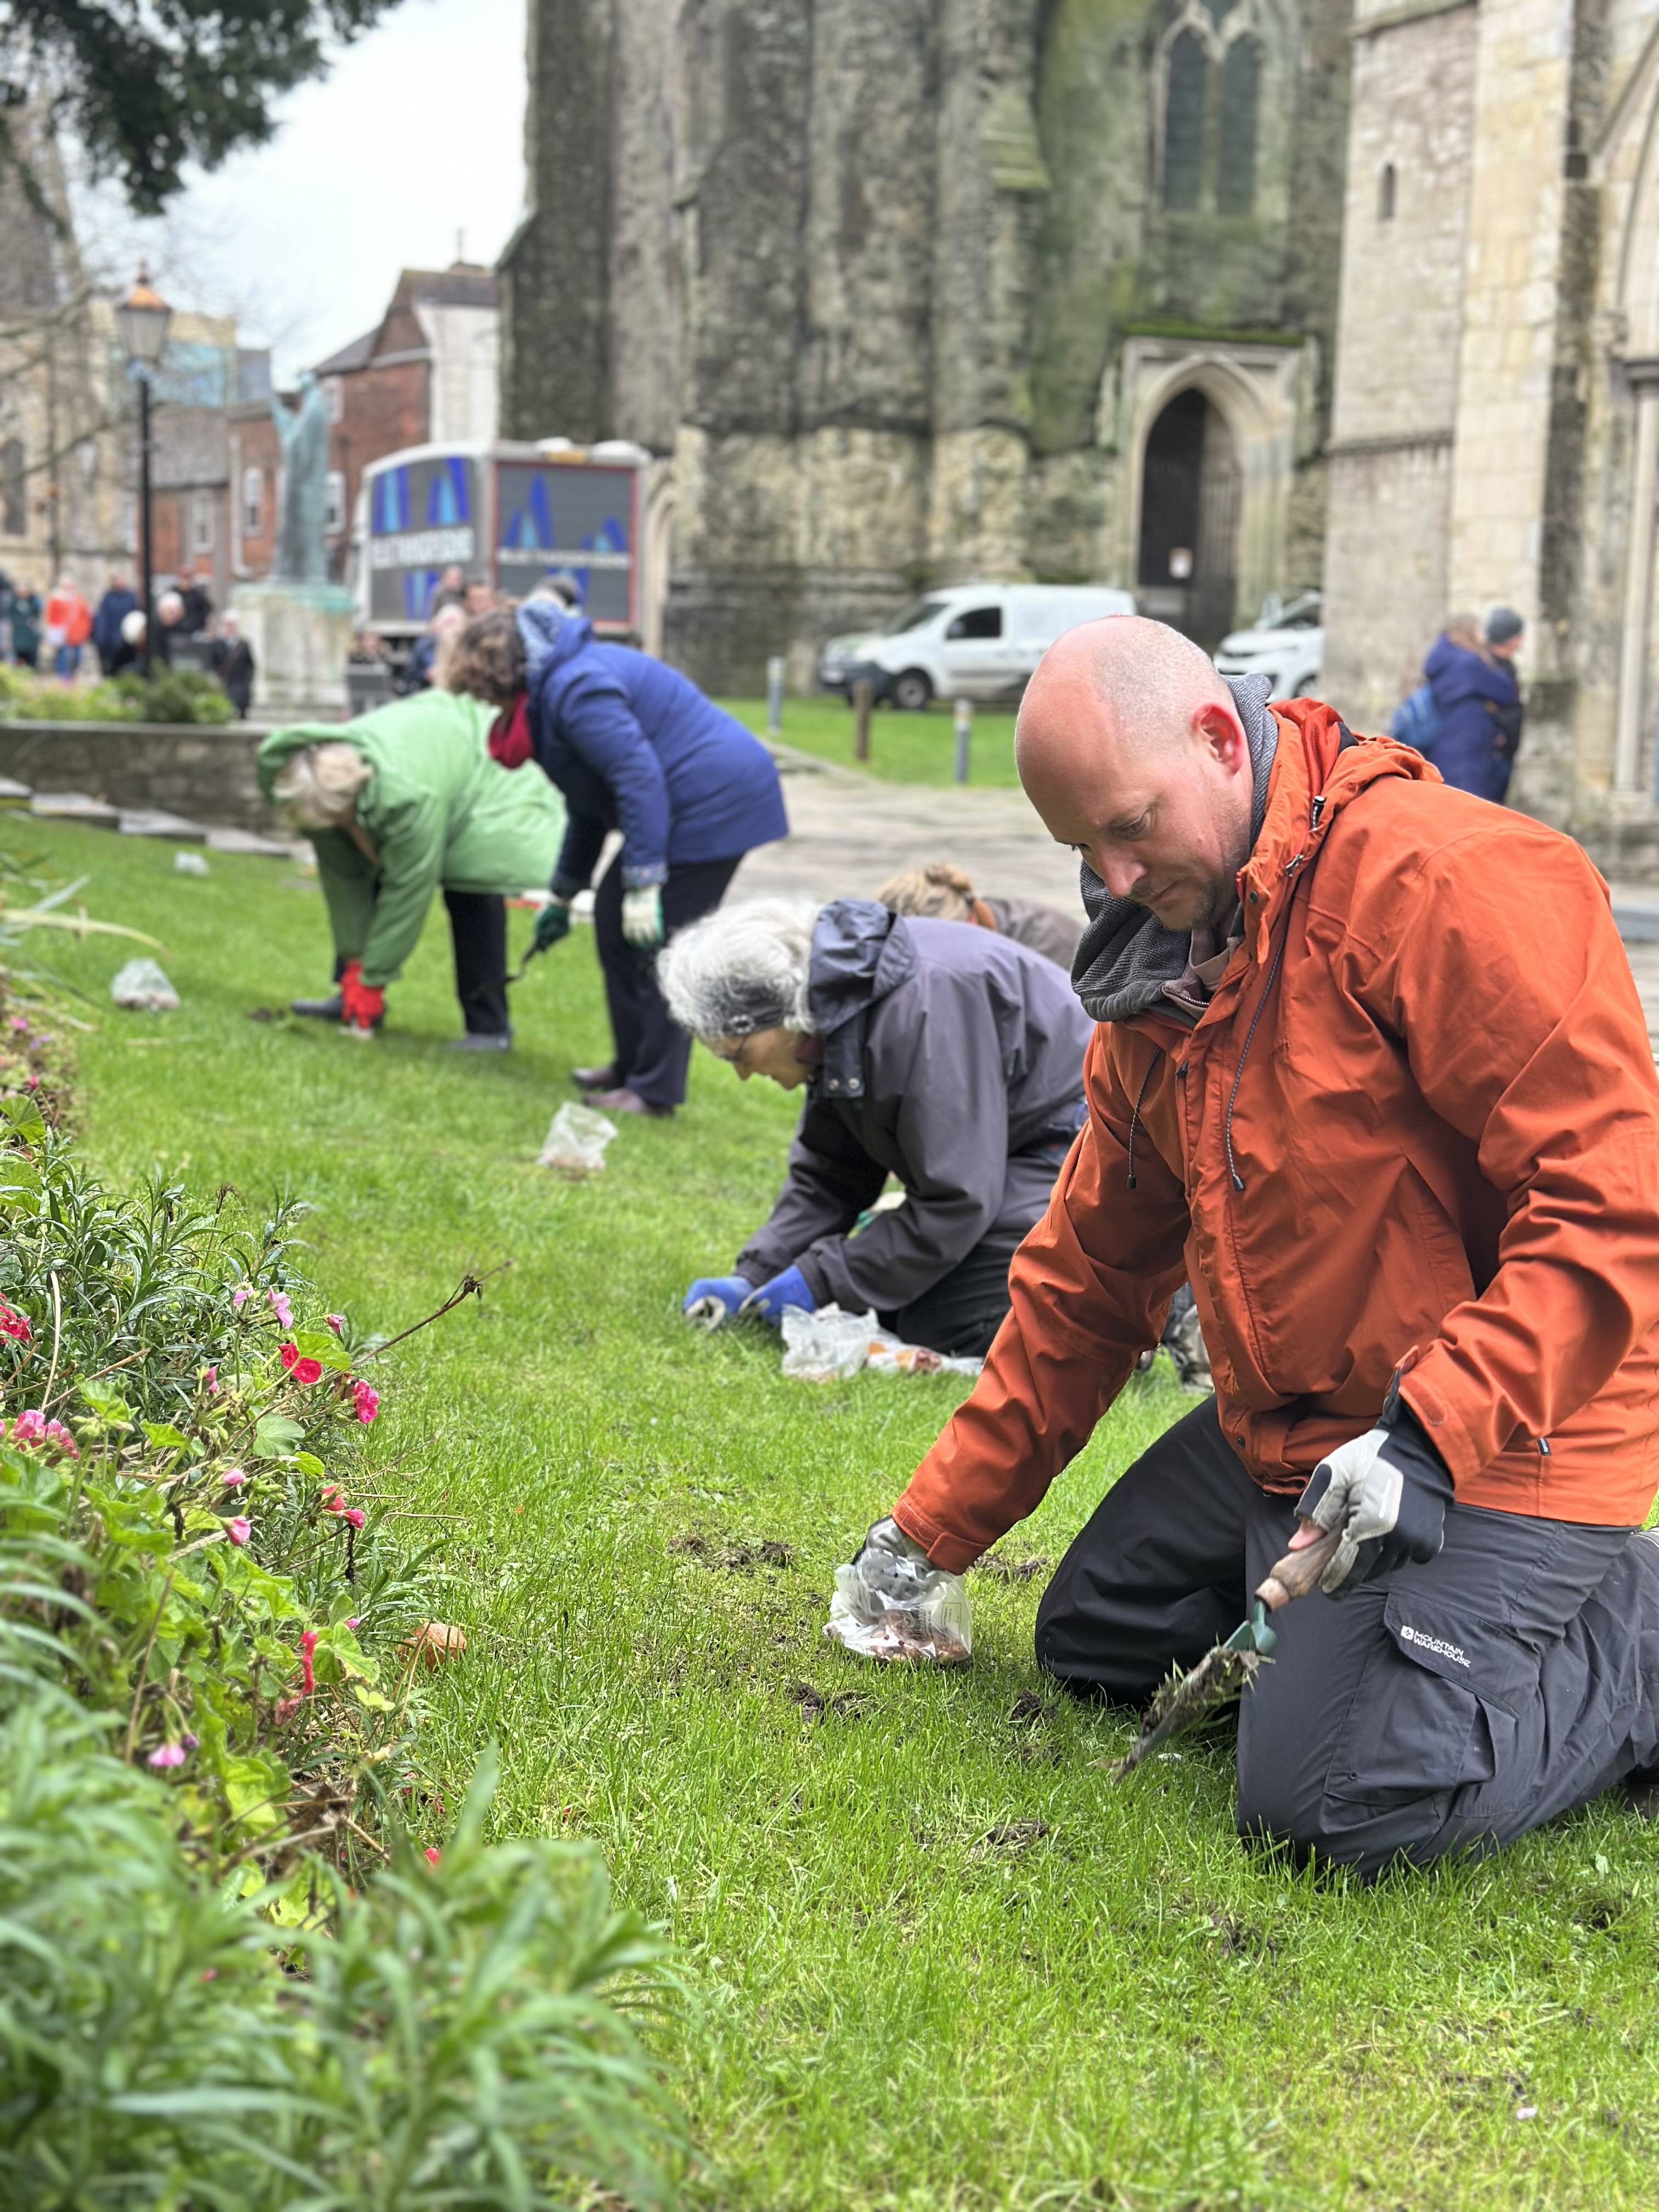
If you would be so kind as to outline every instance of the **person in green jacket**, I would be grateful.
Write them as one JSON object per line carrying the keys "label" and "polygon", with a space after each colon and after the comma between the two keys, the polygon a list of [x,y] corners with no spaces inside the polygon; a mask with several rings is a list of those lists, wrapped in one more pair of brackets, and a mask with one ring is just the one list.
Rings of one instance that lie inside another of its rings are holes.
{"label": "person in green jacket", "polygon": [[512,1042],[506,994],[507,936],[504,895],[547,882],[564,836],[564,806],[547,779],[515,776],[489,758],[485,742],[492,711],[477,701],[433,689],[343,725],[301,725],[273,732],[262,744],[258,762],[262,790],[312,837],[328,908],[339,991],[333,999],[295,1001],[295,1011],[343,1019],[347,1033],[367,1038],[383,1016],[386,987],[397,978],[419,938],[434,892],[442,888],[453,938],[456,984],[466,1032],[450,1049],[506,1050]]}

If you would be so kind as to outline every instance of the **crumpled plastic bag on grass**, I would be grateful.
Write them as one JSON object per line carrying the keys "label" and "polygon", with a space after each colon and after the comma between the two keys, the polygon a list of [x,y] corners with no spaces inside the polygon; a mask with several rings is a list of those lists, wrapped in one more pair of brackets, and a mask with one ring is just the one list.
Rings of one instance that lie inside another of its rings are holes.
{"label": "crumpled plastic bag on grass", "polygon": [[836,1589],[824,1634],[857,1654],[883,1661],[926,1660],[942,1664],[966,1664],[972,1647],[971,1608],[963,1577],[933,1565],[921,1548],[890,1516],[872,1525],[855,1559],[836,1569]]}
{"label": "crumpled plastic bag on grass", "polygon": [[146,957],[130,960],[119,969],[111,982],[111,997],[117,1006],[154,1012],[179,1010],[181,1001],[157,962]]}
{"label": "crumpled plastic bag on grass", "polygon": [[787,1377],[820,1382],[848,1378],[866,1367],[886,1373],[928,1374],[942,1372],[979,1373],[982,1361],[942,1356],[928,1349],[909,1345],[881,1327],[872,1313],[848,1314],[833,1303],[810,1314],[799,1308],[785,1307],[781,1326],[785,1347],[781,1372]]}
{"label": "crumpled plastic bag on grass", "polygon": [[618,1133],[616,1125],[598,1111],[580,1104],[565,1103],[554,1115],[537,1164],[570,1176],[581,1176],[603,1170],[606,1148]]}

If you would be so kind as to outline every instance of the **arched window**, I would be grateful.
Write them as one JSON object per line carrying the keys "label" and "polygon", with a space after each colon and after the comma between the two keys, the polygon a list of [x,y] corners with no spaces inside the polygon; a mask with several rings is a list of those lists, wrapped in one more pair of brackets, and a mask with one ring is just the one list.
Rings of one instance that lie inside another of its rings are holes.
{"label": "arched window", "polygon": [[1155,82],[1161,103],[1157,120],[1158,182],[1165,210],[1247,216],[1254,212],[1256,196],[1259,134],[1266,56],[1254,0],[1173,0],[1158,49]]}
{"label": "arched window", "polygon": [[1383,165],[1379,173],[1377,203],[1378,221],[1391,221],[1395,217],[1397,199],[1397,175],[1395,167],[1391,161]]}
{"label": "arched window", "polygon": [[1169,52],[1164,139],[1164,203],[1170,210],[1194,210],[1201,205],[1209,69],[1204,46],[1197,32],[1187,30],[1177,37]]}
{"label": "arched window", "polygon": [[1254,208],[1261,52],[1260,42],[1251,35],[1236,38],[1226,48],[1221,70],[1222,89],[1216,201],[1218,213],[1247,216]]}
{"label": "arched window", "polygon": [[27,534],[26,466],[24,448],[21,440],[11,436],[0,446],[0,534],[21,538]]}

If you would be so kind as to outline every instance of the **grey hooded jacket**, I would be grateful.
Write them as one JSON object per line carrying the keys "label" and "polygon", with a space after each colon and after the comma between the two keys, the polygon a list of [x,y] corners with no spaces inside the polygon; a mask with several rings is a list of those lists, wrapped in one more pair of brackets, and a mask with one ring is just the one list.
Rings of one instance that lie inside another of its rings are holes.
{"label": "grey hooded jacket", "polygon": [[[814,927],[809,1000],[823,1045],[823,1063],[813,1074],[783,1188],[769,1218],[737,1258],[736,1271],[757,1285],[797,1264],[817,1299],[854,1311],[893,1312],[933,1287],[983,1240],[1006,1241],[1011,1251],[1041,1217],[1083,1113],[1082,1060],[1093,1028],[1060,968],[1007,937],[950,921],[898,917],[872,902],[843,899],[823,908]],[[856,1237],[849,1236],[860,1212],[872,1205],[891,1173],[906,1188],[905,1204],[876,1215]]]}

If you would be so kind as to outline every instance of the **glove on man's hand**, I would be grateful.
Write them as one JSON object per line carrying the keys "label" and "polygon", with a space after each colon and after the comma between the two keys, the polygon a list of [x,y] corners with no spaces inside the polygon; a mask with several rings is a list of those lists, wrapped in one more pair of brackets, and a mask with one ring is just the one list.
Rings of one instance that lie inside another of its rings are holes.
{"label": "glove on man's hand", "polygon": [[650,949],[663,944],[665,933],[660,887],[655,886],[624,890],[622,910],[622,927],[624,938],[631,944],[642,949]]}
{"label": "glove on man's hand", "polygon": [[[707,1319],[707,1326],[717,1327],[737,1315],[745,1301],[754,1294],[754,1285],[746,1279],[736,1274],[720,1278],[699,1278],[693,1282],[682,1302],[682,1312],[698,1319]],[[708,1308],[714,1304],[723,1310],[716,1316],[708,1313]],[[704,1313],[693,1316],[693,1307],[704,1306]]]}
{"label": "glove on man's hand", "polygon": [[361,960],[355,959],[348,963],[341,976],[342,1019],[346,1024],[367,1030],[384,1015],[386,1000],[383,988],[362,983]]}
{"label": "glove on man's hand", "polygon": [[568,935],[571,927],[571,908],[568,902],[555,897],[539,909],[534,921],[533,949],[538,953],[544,953]]}
{"label": "glove on man's hand", "polygon": [[742,1317],[761,1319],[774,1328],[781,1328],[785,1308],[794,1307],[811,1314],[817,1310],[817,1302],[799,1268],[793,1265],[751,1292],[742,1306]]}
{"label": "glove on man's hand", "polygon": [[923,1548],[888,1516],[872,1525],[853,1562],[836,1569],[836,1590],[824,1633],[856,1653],[884,1660],[925,1658],[945,1663],[964,1663],[971,1652],[971,1613],[963,1578],[932,1565]]}
{"label": "glove on man's hand", "polygon": [[1321,1589],[1333,1596],[1392,1571],[1407,1561],[1427,1562],[1443,1548],[1445,1510],[1455,1496],[1452,1476],[1410,1409],[1401,1400],[1392,1388],[1376,1427],[1339,1448],[1318,1465],[1297,1504],[1297,1515],[1326,1532],[1341,1528],[1342,1540],[1321,1579]]}

